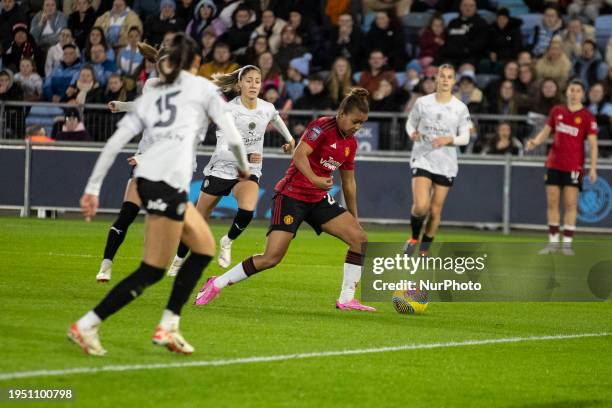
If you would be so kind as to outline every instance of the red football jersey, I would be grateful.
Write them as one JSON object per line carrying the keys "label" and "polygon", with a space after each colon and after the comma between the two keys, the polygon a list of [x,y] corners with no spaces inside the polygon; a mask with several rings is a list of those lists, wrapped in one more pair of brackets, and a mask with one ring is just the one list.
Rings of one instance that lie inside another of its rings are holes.
{"label": "red football jersey", "polygon": [[576,171],[582,172],[584,164],[584,141],[588,135],[597,135],[597,126],[596,119],[585,107],[575,112],[571,112],[566,105],[557,105],[551,111],[547,123],[554,133],[554,141],[546,162],[546,167],[567,172]]}
{"label": "red football jersey", "polygon": [[[322,117],[309,124],[302,136],[301,141],[311,146],[314,150],[308,157],[312,171],[318,176],[325,177],[330,177],[333,171],[339,168],[346,170],[354,170],[354,161],[358,143],[352,134],[343,138],[338,129],[335,117]],[[317,202],[324,198],[327,192],[317,187],[312,183],[300,172],[292,161],[290,166],[285,175],[275,186],[275,191],[284,195],[306,202]]]}

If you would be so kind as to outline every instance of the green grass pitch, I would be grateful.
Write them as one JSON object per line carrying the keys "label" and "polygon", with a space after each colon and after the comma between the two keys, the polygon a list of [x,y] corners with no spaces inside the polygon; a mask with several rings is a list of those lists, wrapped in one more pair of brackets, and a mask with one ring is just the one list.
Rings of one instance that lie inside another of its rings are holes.
{"label": "green grass pitch", "polygon": [[[378,313],[338,312],[334,307],[342,276],[342,264],[346,249],[340,241],[328,236],[317,237],[307,225],[303,226],[282,265],[223,291],[220,298],[204,309],[186,305],[181,322],[182,332],[197,350],[191,357],[174,355],[151,344],[151,336],[167,300],[172,281],[169,277],[146,291],[144,295],[104,323],[99,333],[108,353],[103,359],[87,356],[65,339],[67,325],[92,308],[113,285],[137,267],[141,255],[143,226],[141,218],[132,227],[116,259],[110,286],[94,282],[110,220],[100,219],[88,224],[79,220],[0,219],[0,379],[0,389],[15,388],[73,388],[76,397],[65,406],[90,407],[318,406],[545,407],[612,407],[612,336],[535,339],[531,337],[612,333],[612,303],[432,303],[424,316],[398,315],[389,303],[377,304]],[[499,234],[442,228],[438,241],[541,241],[544,234],[515,234],[506,238]],[[254,223],[234,245],[233,263],[263,249],[266,224]],[[366,226],[371,241],[404,241],[407,231],[398,227]],[[113,371],[41,373],[31,378],[5,378],[9,374],[30,371],[107,367]],[[216,238],[223,234],[230,221],[212,225]],[[379,352],[338,355],[342,350],[374,349]],[[59,406],[57,402],[38,401],[15,406]],[[278,357],[278,361],[265,361],[266,357],[300,354],[315,353],[301,358]],[[208,276],[222,272],[215,263],[204,272]],[[518,338],[525,341],[492,343],[488,340]],[[470,341],[477,344],[454,346],[448,343]],[[190,367],[168,367],[190,362],[198,363]],[[399,350],[379,350],[398,346],[407,346]],[[263,360],[234,360],[255,357]]]}

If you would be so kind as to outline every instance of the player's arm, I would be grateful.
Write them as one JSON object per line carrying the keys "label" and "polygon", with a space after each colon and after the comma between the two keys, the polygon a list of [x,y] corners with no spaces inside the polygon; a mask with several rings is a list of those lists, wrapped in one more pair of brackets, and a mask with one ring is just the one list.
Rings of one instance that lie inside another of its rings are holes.
{"label": "player's arm", "polygon": [[357,204],[356,195],[356,182],[354,174],[354,170],[342,170],[341,168],[340,172],[341,176],[343,193],[345,202],[348,210],[357,220],[358,218]]}
{"label": "player's arm", "polygon": [[596,171],[598,155],[598,150],[597,135],[595,134],[588,135],[588,140],[590,147],[590,161],[589,180],[591,183],[595,183],[597,179],[597,173]]}
{"label": "player's arm", "polygon": [[228,143],[229,150],[233,153],[238,163],[238,166],[241,173],[241,177],[245,178],[249,176],[249,167],[244,144],[242,137],[240,135],[238,130],[235,125],[232,114],[227,110],[220,115],[215,117],[215,121],[216,123],[224,134]]}
{"label": "player's arm", "polygon": [[546,141],[550,134],[552,129],[547,123],[542,130],[533,138],[528,140],[527,143],[526,147],[526,151],[530,151],[532,150]]}
{"label": "player's arm", "polygon": [[278,112],[275,113],[271,120],[272,125],[279,131],[287,143],[283,147],[283,152],[290,154],[292,153],[295,147],[295,141],[293,137],[289,131],[285,123],[280,116]]}
{"label": "player's arm", "polygon": [[329,190],[333,185],[333,181],[331,177],[321,177],[316,175],[311,168],[308,156],[313,153],[314,149],[308,143],[300,142],[294,151],[293,161],[298,170],[311,182],[317,187],[323,190]]}
{"label": "player's arm", "polygon": [[133,111],[134,103],[132,102],[110,101],[107,106],[112,113],[123,112],[129,112]]}
{"label": "player's arm", "polygon": [[417,129],[420,119],[419,109],[420,105],[419,100],[417,100],[406,122],[406,132],[412,141],[416,141],[420,139],[420,135]]}
{"label": "player's arm", "polygon": [[461,113],[460,122],[458,126],[456,131],[456,135],[453,135],[437,137],[432,140],[432,146],[436,148],[449,145],[456,146],[464,146],[468,144],[470,140],[470,132],[473,126],[468,108],[464,105]]}

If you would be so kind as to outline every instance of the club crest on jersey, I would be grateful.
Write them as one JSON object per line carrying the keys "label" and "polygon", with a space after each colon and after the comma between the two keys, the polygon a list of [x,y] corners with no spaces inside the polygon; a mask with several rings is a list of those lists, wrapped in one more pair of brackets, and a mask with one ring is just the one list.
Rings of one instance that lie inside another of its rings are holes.
{"label": "club crest on jersey", "polygon": [[582,118],[578,116],[574,118],[574,121],[576,125],[580,125],[582,122]]}
{"label": "club crest on jersey", "polygon": [[248,125],[249,130],[254,130],[256,128],[256,124],[254,122],[250,122]]}
{"label": "club crest on jersey", "polygon": [[291,225],[293,223],[294,219],[291,215],[287,215],[283,218],[283,222],[287,225]]}
{"label": "club crest on jersey", "polygon": [[313,142],[316,141],[322,132],[322,129],[319,127],[313,127],[310,131],[307,136],[308,140],[313,141]]}
{"label": "club crest on jersey", "polygon": [[345,147],[344,153],[345,157],[348,157],[350,153],[350,149],[349,147]]}

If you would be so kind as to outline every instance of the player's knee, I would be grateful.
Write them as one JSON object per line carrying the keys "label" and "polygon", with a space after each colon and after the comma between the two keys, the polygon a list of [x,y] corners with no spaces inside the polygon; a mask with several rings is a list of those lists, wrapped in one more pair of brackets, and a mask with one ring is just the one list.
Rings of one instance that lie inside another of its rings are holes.
{"label": "player's knee", "polygon": [[413,206],[412,211],[412,215],[419,217],[422,217],[426,215],[428,211],[428,206],[424,203],[414,203]]}

